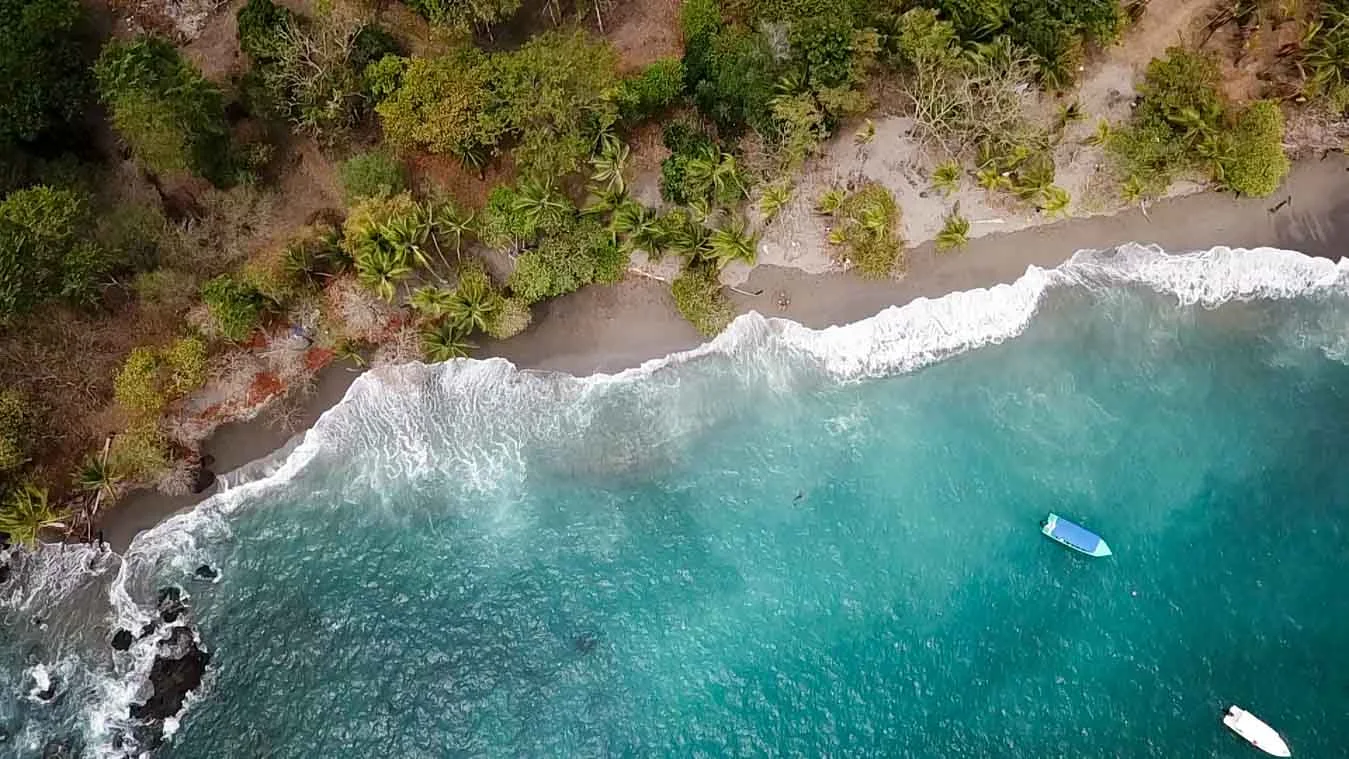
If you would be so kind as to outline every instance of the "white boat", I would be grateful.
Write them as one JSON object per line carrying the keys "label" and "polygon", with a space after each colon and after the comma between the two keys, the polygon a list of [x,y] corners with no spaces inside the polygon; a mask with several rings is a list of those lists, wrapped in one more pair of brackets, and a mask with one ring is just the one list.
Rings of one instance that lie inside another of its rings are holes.
{"label": "white boat", "polygon": [[1254,746],[1271,755],[1278,757],[1290,757],[1291,753],[1286,743],[1274,729],[1252,714],[1238,707],[1233,704],[1223,718],[1224,724]]}

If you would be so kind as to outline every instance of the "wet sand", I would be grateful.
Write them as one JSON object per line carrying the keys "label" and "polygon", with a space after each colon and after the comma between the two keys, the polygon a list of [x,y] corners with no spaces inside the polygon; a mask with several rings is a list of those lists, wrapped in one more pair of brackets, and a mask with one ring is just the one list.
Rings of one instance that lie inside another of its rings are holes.
{"label": "wet sand", "polygon": [[[899,281],[869,281],[844,273],[813,275],[796,270],[771,267],[756,268],[741,289],[761,295],[731,294],[738,311],[786,317],[815,328],[852,322],[914,299],[1015,281],[1031,265],[1049,268],[1060,264],[1078,250],[1110,248],[1127,242],[1154,243],[1174,253],[1218,246],[1283,248],[1335,259],[1349,251],[1349,158],[1337,154],[1296,164],[1284,187],[1270,198],[1235,198],[1228,194],[1206,193],[1174,199],[1117,215],[1073,219],[1021,232],[976,238],[963,251],[939,254],[929,244],[909,252],[908,274]],[[523,368],[561,371],[579,375],[618,371],[670,353],[694,347],[704,340],[678,315],[666,284],[635,276],[617,285],[590,287],[536,307],[534,327],[514,339],[485,345],[478,355],[504,357]],[[124,551],[136,534],[210,495],[171,497],[149,492],[132,493],[104,516],[100,527],[115,550]],[[207,441],[202,450],[215,458],[214,470],[223,473],[273,453],[291,437],[259,421],[225,425]],[[307,402],[302,423],[305,428],[340,400],[358,373],[347,365],[335,365],[321,373],[318,390]],[[790,303],[785,309],[778,307],[782,294]]]}

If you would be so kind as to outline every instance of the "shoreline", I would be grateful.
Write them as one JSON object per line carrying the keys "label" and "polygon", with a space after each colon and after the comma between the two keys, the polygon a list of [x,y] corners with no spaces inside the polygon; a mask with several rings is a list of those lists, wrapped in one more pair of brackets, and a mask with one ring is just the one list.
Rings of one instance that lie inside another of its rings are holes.
{"label": "shoreline", "polygon": [[[1216,246],[1284,248],[1319,257],[1338,259],[1349,249],[1349,156],[1331,153],[1323,158],[1296,161],[1283,187],[1269,198],[1237,198],[1211,191],[1179,197],[1114,215],[1080,217],[1015,232],[975,237],[963,250],[938,254],[930,243],[908,251],[908,272],[901,280],[867,280],[845,273],[810,274],[800,270],[766,266],[755,268],[740,288],[759,296],[730,293],[738,315],[751,311],[788,318],[815,329],[857,321],[912,300],[1015,281],[1030,265],[1052,269],[1081,249],[1105,249],[1129,242],[1156,244],[1172,252],[1202,250]],[[485,344],[477,358],[504,357],[522,369],[558,371],[582,376],[599,372],[611,373],[706,342],[676,311],[667,284],[638,276],[613,285],[593,286],[538,306],[533,327],[510,341]],[[223,425],[206,440],[201,451],[214,457],[214,470],[225,473],[273,454],[342,399],[360,371],[342,363],[319,372],[316,391],[304,402],[299,433],[283,432],[258,419]],[[171,497],[154,491],[134,491],[102,515],[98,527],[116,552],[124,552],[136,534],[210,497],[215,487],[203,493]],[[782,293],[791,303],[785,310],[777,306]]]}

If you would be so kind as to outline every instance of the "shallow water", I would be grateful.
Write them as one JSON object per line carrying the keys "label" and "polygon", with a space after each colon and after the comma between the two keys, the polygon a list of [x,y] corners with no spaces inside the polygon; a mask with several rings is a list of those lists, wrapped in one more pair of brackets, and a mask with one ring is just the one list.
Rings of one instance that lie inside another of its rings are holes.
{"label": "shallow water", "polygon": [[[1233,295],[1290,295],[1228,260],[1159,276],[1143,252],[1127,271],[1146,282],[1099,281],[1086,264],[1036,296],[1023,332],[1013,310],[970,307],[1016,301],[1014,291],[974,294],[958,309],[879,317],[870,331],[806,332],[751,318],[717,348],[621,377],[589,380],[516,372],[501,362],[411,367],[362,383],[273,478],[238,488],[189,518],[165,525],[132,549],[137,570],[110,584],[142,604],[158,584],[182,582],[190,592],[202,640],[216,660],[201,699],[192,705],[162,757],[786,756],[1052,757],[1251,757],[1218,718],[1232,702],[1274,724],[1299,756],[1338,756],[1349,741],[1349,476],[1338,455],[1349,445],[1349,368],[1343,361],[1349,306],[1338,286],[1295,285],[1300,297],[1260,297],[1211,306]],[[1038,522],[1050,509],[1102,533],[1116,554],[1106,559],[1080,557],[1038,535]],[[208,560],[224,572],[218,585],[192,583],[185,574]],[[1011,339],[935,360],[986,339]]]}

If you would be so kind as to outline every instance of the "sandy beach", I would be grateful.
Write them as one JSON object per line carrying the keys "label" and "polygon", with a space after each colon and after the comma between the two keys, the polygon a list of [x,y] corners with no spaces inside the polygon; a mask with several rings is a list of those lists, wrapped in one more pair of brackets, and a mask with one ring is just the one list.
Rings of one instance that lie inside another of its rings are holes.
{"label": "sandy beach", "polygon": [[[1345,252],[1349,228],[1349,157],[1334,154],[1297,163],[1282,189],[1270,198],[1253,199],[1209,192],[1176,198],[1116,215],[1073,219],[1024,231],[979,237],[960,252],[936,253],[931,244],[909,251],[908,273],[899,281],[868,281],[846,273],[810,274],[796,269],[762,266],[753,270],[741,289],[760,295],[731,294],[739,311],[787,317],[815,329],[855,321],[910,300],[1013,281],[1030,266],[1055,267],[1079,250],[1108,248],[1127,242],[1154,243],[1174,253],[1220,246],[1275,247],[1336,259]],[[676,311],[666,284],[642,277],[631,277],[616,286],[593,286],[546,303],[536,310],[533,328],[510,341],[482,346],[479,357],[502,356],[520,367],[585,375],[597,372],[615,372],[653,358],[696,346],[703,340]],[[144,491],[129,495],[104,515],[100,527],[115,550],[124,551],[137,533],[210,495],[171,497]],[[214,457],[214,471],[226,472],[273,453],[292,436],[261,421],[224,425],[204,445],[203,452]],[[323,372],[299,422],[305,429],[341,398],[359,372],[347,365],[334,365]],[[790,303],[785,309],[778,306],[783,296]]]}

